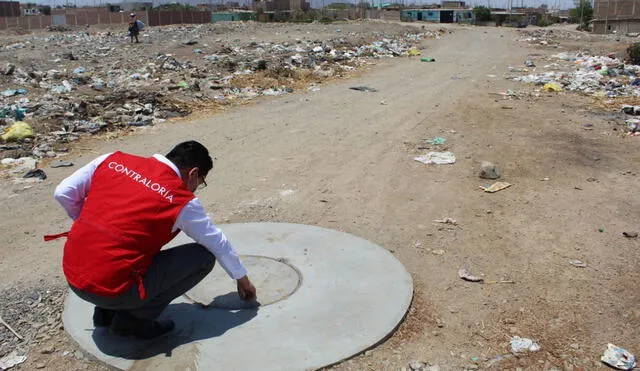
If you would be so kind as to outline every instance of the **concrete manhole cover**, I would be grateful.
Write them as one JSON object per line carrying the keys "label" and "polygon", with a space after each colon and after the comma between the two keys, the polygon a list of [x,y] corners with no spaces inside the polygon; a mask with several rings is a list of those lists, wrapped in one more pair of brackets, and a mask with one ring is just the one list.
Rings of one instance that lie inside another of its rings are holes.
{"label": "concrete manhole cover", "polygon": [[[105,328],[93,329],[92,321],[93,306],[70,293],[63,314],[64,327],[82,348],[107,364],[123,370],[238,370],[259,369],[263,371],[288,370],[312,370],[333,364],[366,350],[388,337],[399,324],[409,307],[413,292],[411,277],[391,253],[379,246],[358,237],[333,230],[305,225],[272,223],[245,223],[220,226],[238,250],[258,291],[259,306],[248,307],[238,299],[235,284],[217,264],[212,273],[186,295],[173,301],[161,316],[176,321],[176,330],[158,339],[147,341],[132,340],[111,335]],[[193,242],[182,233],[171,242],[171,246]]]}
{"label": "concrete manhole cover", "polygon": [[241,256],[244,265],[250,273],[250,279],[258,291],[257,303],[247,303],[240,299],[237,293],[235,282],[229,279],[225,272],[219,269],[215,270],[184,296],[195,302],[208,307],[226,309],[247,309],[269,305],[287,298],[297,290],[301,282],[300,273],[283,259],[279,259],[262,256],[253,256]]}

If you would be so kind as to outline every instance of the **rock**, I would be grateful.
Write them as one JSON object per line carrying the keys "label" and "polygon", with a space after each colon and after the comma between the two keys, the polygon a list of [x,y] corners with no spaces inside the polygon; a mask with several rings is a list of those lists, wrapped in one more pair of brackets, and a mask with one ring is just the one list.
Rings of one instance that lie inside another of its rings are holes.
{"label": "rock", "polygon": [[79,360],[82,360],[84,357],[83,353],[79,350],[76,350],[74,353],[74,357]]}
{"label": "rock", "polygon": [[431,365],[427,367],[426,367],[424,371],[440,371],[440,366],[437,364],[433,365]]}
{"label": "rock", "polygon": [[37,363],[35,366],[36,369],[42,369],[46,367],[46,364],[44,363]]}
{"label": "rock", "polygon": [[409,363],[409,366],[410,370],[415,371],[421,371],[425,365],[423,362],[414,360]]}
{"label": "rock", "polygon": [[4,72],[4,75],[12,75],[15,70],[15,65],[8,63],[5,68]]}
{"label": "rock", "polygon": [[71,53],[73,52],[66,52],[62,54],[62,58],[64,59],[71,60],[77,60],[77,58]]}
{"label": "rock", "polygon": [[496,179],[500,178],[500,174],[498,169],[496,165],[490,162],[486,161],[482,161],[481,166],[481,170],[479,176],[484,179]]}
{"label": "rock", "polygon": [[53,168],[64,167],[68,167],[73,166],[73,163],[69,161],[58,160],[50,164],[51,167]]}
{"label": "rock", "polygon": [[181,43],[184,45],[189,45],[189,46],[198,44],[198,41],[192,40],[188,40]]}
{"label": "rock", "polygon": [[115,111],[107,111],[103,113],[102,117],[105,119],[113,119],[117,117],[118,115],[119,114]]}
{"label": "rock", "polygon": [[628,238],[637,238],[639,234],[637,233],[639,232],[631,231],[626,231],[628,232],[623,232],[623,236],[624,236]]}
{"label": "rock", "polygon": [[257,59],[253,61],[251,65],[251,69],[255,71],[266,70],[267,68],[267,61],[263,59]]}
{"label": "rock", "polygon": [[40,352],[42,354],[52,354],[55,350],[55,348],[51,345],[50,345],[41,349]]}

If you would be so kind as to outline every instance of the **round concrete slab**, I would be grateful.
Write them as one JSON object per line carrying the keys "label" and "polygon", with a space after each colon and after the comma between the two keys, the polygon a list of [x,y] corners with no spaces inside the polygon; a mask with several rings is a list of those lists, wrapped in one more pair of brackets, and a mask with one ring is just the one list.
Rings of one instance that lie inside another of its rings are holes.
{"label": "round concrete slab", "polygon": [[[93,306],[70,293],[63,315],[65,328],[81,347],[101,360],[119,369],[146,370],[162,369],[191,370],[310,370],[333,364],[361,352],[378,343],[392,333],[404,316],[412,299],[412,280],[402,265],[386,250],[361,238],[333,230],[305,225],[270,223],[222,224],[222,229],[243,256],[243,260],[258,291],[258,303],[249,306],[238,300],[234,284],[218,265],[209,276],[184,296],[175,300],[161,316],[176,321],[176,330],[161,338],[148,341],[139,341],[117,337],[102,329],[94,329],[91,320]],[[169,246],[192,242],[187,236],[180,234]]]}

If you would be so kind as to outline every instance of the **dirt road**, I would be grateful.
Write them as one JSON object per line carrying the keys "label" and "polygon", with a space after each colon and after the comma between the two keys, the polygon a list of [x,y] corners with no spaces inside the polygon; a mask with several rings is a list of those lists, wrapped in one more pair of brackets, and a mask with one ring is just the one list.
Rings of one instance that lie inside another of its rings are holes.
{"label": "dirt road", "polygon": [[[386,60],[356,78],[324,85],[320,91],[299,93],[262,101],[194,122],[179,122],[147,128],[137,135],[106,142],[97,140],[81,146],[92,149],[72,158],[77,167],[102,153],[117,149],[143,154],[164,153],[176,142],[195,137],[214,151],[217,161],[206,188],[198,195],[219,222],[269,221],[303,223],[337,229],[366,238],[391,250],[413,275],[416,291],[413,308],[398,333],[377,348],[335,367],[339,370],[398,370],[412,360],[421,360],[448,369],[484,367],[497,355],[508,353],[508,340],[513,335],[536,339],[542,351],[496,364],[495,369],[522,367],[530,369],[597,369],[607,341],[639,353],[640,321],[637,262],[640,257],[640,242],[620,236],[639,227],[637,138],[616,136],[605,116],[592,115],[587,109],[588,99],[569,94],[544,95],[537,100],[506,100],[491,94],[523,86],[500,78],[509,65],[521,65],[529,53],[552,53],[517,42],[515,30],[459,27],[439,40],[424,41],[423,54],[437,58],[435,63],[422,63],[417,59]],[[13,194],[3,200],[0,253],[0,274],[6,286],[37,279],[62,283],[60,263],[63,242],[42,243],[41,235],[66,230],[70,223],[51,197],[55,184],[74,169],[47,169],[48,180],[27,190],[7,185]],[[427,151],[419,149],[427,138],[446,137],[443,147],[457,155],[454,165],[424,165],[411,159]],[[490,181],[477,178],[479,162],[485,160],[495,162],[512,187],[492,195],[478,188]],[[510,280],[512,284],[480,284],[461,281],[456,273],[463,264],[487,281]],[[377,88],[379,92],[364,93],[348,89],[359,84]],[[456,219],[459,226],[442,225],[432,221],[445,217]],[[577,268],[568,263],[575,258],[588,264],[587,268]],[[593,124],[593,130],[584,130],[583,123]]]}

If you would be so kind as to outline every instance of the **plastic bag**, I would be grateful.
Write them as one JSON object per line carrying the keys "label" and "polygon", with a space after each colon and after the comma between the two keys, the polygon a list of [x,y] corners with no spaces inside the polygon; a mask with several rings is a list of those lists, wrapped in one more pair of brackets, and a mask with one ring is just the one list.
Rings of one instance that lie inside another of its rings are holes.
{"label": "plastic bag", "polygon": [[7,131],[0,137],[5,141],[13,141],[22,140],[26,138],[34,136],[34,132],[30,125],[25,122],[19,121],[11,125]]}

